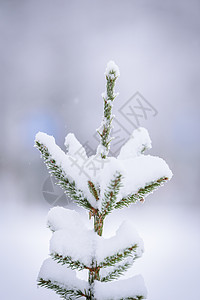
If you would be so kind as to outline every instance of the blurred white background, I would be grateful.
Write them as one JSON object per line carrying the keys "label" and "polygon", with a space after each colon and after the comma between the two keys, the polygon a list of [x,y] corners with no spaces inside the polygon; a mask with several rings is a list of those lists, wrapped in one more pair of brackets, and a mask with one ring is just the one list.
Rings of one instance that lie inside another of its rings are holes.
{"label": "blurred white background", "polygon": [[[38,0],[0,0],[0,127],[1,132],[0,167],[1,208],[0,212],[1,244],[1,263],[0,298],[8,300],[48,300],[59,299],[53,292],[36,288],[36,279],[41,263],[48,254],[48,244],[51,233],[46,229],[45,218],[50,206],[42,195],[42,188],[48,174],[37,150],[33,148],[35,134],[40,130],[55,136],[57,143],[63,148],[64,136],[72,131],[83,144],[87,141],[94,149],[97,144],[93,136],[101,121],[103,101],[100,94],[104,91],[104,73],[107,62],[112,59],[119,65],[121,76],[117,83],[116,91],[120,93],[115,102],[114,111],[116,117],[128,131],[132,130],[131,126],[118,110],[138,90],[159,113],[154,117],[150,114],[147,120],[140,118],[140,125],[148,129],[154,146],[150,153],[165,158],[174,173],[173,180],[147,199],[145,204],[136,206],[118,212],[109,218],[106,227],[113,231],[122,219],[131,218],[144,240],[146,253],[135,265],[133,272],[142,273],[149,292],[148,300],[183,300],[197,298],[200,273],[200,262],[199,258],[200,244],[199,229],[200,225],[199,186],[199,156],[200,60],[200,1],[172,0],[167,1],[151,0],[100,1]],[[77,209],[70,203],[69,208]]]}

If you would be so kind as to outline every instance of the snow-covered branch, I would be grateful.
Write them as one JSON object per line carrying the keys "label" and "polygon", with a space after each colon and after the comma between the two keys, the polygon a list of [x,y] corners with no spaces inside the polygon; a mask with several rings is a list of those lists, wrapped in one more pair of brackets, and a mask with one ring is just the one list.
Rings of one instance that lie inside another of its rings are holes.
{"label": "snow-covered branch", "polygon": [[145,198],[156,190],[165,183],[168,179],[167,177],[163,177],[147,185],[143,188],[140,188],[137,193],[130,194],[125,197],[124,197],[119,201],[116,203],[115,208],[117,209],[125,207],[127,207],[131,204],[135,203],[139,201],[143,202]]}
{"label": "snow-covered branch", "polygon": [[89,210],[94,209],[90,203],[84,194],[82,190],[77,187],[77,183],[75,181],[72,177],[72,175],[66,174],[66,169],[73,171],[70,165],[71,162],[64,152],[55,144],[55,139],[47,134],[39,132],[36,136],[35,143],[35,147],[40,151],[46,165],[49,170],[49,173],[54,175],[57,180],[58,180],[57,184],[65,190],[66,194],[70,197],[79,205]]}
{"label": "snow-covered branch", "polygon": [[58,264],[50,258],[46,260],[45,260],[40,270],[38,277],[38,285],[41,286],[51,289],[53,289],[61,298],[66,299],[76,299],[82,297],[88,298],[87,297],[87,295],[89,287],[87,282],[83,280],[78,279],[76,276],[76,272],[63,266]]}

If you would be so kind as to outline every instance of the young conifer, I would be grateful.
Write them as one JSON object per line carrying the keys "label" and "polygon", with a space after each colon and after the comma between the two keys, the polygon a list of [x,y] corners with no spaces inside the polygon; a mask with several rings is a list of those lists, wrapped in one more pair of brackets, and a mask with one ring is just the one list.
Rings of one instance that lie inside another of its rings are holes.
{"label": "young conifer", "polygon": [[[116,81],[119,76],[119,70],[115,63],[111,61],[107,64],[106,74],[106,90],[103,95],[104,113],[101,126],[98,130],[100,138],[100,144],[95,155],[88,158],[85,150],[73,134],[68,134],[65,141],[67,153],[63,152],[56,144],[53,137],[40,132],[36,136],[35,145],[39,150],[50,173],[57,179],[57,183],[74,202],[88,212],[89,219],[93,218],[93,230],[91,230],[76,211],[58,207],[53,208],[49,211],[47,222],[52,234],[50,245],[50,257],[43,262],[38,278],[38,285],[55,291],[63,299],[93,299],[103,300],[116,299],[123,300],[127,299],[137,300],[146,298],[146,289],[142,277],[138,275],[127,279],[119,279],[133,264],[135,260],[143,254],[143,242],[133,228],[131,223],[127,222],[122,223],[114,236],[108,239],[103,238],[103,231],[105,218],[116,209],[121,209],[139,201],[143,202],[144,198],[155,190],[172,177],[172,173],[163,159],[143,154],[145,150],[151,148],[151,142],[147,130],[143,128],[139,128],[134,131],[129,140],[122,148],[117,158],[109,156],[113,116],[112,107],[116,96],[114,89]],[[87,280],[78,279],[76,271],[87,270]]]}

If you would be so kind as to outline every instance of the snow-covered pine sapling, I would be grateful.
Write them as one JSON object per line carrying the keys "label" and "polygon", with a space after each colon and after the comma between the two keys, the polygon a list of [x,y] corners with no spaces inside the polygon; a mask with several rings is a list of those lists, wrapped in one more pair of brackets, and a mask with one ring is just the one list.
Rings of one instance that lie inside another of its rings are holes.
{"label": "snow-covered pine sapling", "polygon": [[[146,129],[142,128],[135,129],[129,140],[121,149],[117,158],[108,156],[111,141],[112,119],[112,106],[116,95],[114,91],[115,82],[119,76],[119,70],[114,62],[109,62],[106,71],[106,91],[103,95],[104,107],[104,114],[101,126],[98,131],[100,136],[100,144],[95,155],[88,157],[84,148],[72,133],[68,134],[65,140],[66,153],[57,146],[53,137],[40,132],[36,136],[35,145],[39,150],[51,174],[55,176],[58,184],[75,203],[85,209],[94,221],[93,230],[89,228],[78,212],[60,207],[52,208],[48,215],[48,226],[53,233],[50,243],[50,258],[44,261],[38,277],[38,285],[54,290],[62,299],[95,299],[102,300],[116,299],[120,300],[127,299],[137,300],[146,298],[146,289],[142,277],[138,275],[127,279],[118,280],[143,252],[143,242],[129,222],[123,222],[118,229],[115,236],[107,239],[102,236],[105,217],[113,211],[143,200],[147,196],[172,177],[172,173],[165,161],[160,158],[144,154],[145,150],[151,148],[151,141]],[[77,277],[77,271],[86,270],[88,280],[82,280]],[[97,169],[93,168],[98,164]]]}

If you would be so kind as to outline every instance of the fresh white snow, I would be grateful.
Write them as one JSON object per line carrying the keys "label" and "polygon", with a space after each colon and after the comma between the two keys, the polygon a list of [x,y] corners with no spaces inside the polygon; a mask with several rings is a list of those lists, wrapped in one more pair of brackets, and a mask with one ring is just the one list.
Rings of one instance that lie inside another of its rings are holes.
{"label": "fresh white snow", "polygon": [[73,261],[79,261],[85,265],[89,267],[91,267],[92,259],[94,257],[95,253],[95,246],[94,248],[95,236],[96,234],[91,230],[89,230],[85,228],[78,228],[74,227],[74,229],[72,226],[67,229],[62,229],[55,232],[52,237],[50,241],[50,251],[52,254],[56,254],[56,253],[63,256],[64,257],[70,256],[71,257]]}
{"label": "fresh white snow", "polygon": [[65,141],[65,143],[64,144],[67,150],[67,154],[73,157],[75,157],[80,155],[84,158],[82,159],[86,159],[88,158],[86,152],[84,148],[81,144],[77,139],[74,134],[70,133],[66,136]]}
{"label": "fresh white snow", "polygon": [[119,77],[120,75],[119,69],[117,65],[116,65],[114,61],[109,61],[106,68],[105,75],[108,76],[113,76],[109,73],[112,71],[114,71],[116,76]]}
{"label": "fresh white snow", "polygon": [[147,295],[147,291],[142,276],[138,275],[137,275],[130,278],[124,280],[120,280],[112,282],[105,282],[107,283],[96,281],[95,284],[95,296],[100,300],[107,300],[111,299],[115,300],[127,297],[130,297],[143,296],[145,299]]}
{"label": "fresh white snow", "polygon": [[64,229],[77,228],[77,230],[82,228],[85,227],[84,223],[80,217],[80,214],[74,210],[67,209],[62,207],[53,207],[49,212],[47,218],[47,224],[49,228],[53,231],[58,231],[56,230]]}
{"label": "fresh white snow", "polygon": [[38,279],[42,279],[46,281],[50,280],[52,282],[58,285],[67,289],[69,288],[80,289],[83,291],[88,288],[88,283],[84,280],[78,279],[76,276],[76,271],[70,269],[63,265],[57,263],[53,260],[50,257],[43,262],[38,277]]}
{"label": "fresh white snow", "polygon": [[151,139],[150,139],[148,131],[145,128],[141,127],[139,128],[134,130],[128,141],[121,147],[120,154],[118,155],[118,159],[124,159],[133,158],[140,155],[143,151],[151,148]]}

